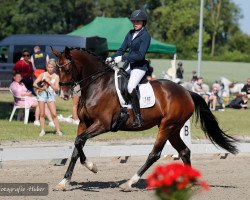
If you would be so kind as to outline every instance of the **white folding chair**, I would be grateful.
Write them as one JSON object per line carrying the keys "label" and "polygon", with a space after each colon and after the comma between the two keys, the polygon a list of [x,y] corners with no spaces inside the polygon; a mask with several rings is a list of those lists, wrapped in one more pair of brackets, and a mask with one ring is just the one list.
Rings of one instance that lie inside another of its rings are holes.
{"label": "white folding chair", "polygon": [[[14,100],[14,104],[11,115],[9,121],[12,121],[12,119],[14,115],[16,110],[19,109],[24,109],[24,124],[27,124],[28,122],[29,117],[30,107],[29,108],[26,101],[26,97],[22,97],[14,95],[14,94],[10,88],[9,89],[9,90],[13,96]],[[17,100],[22,101],[24,101],[24,106],[22,106],[16,105]]]}

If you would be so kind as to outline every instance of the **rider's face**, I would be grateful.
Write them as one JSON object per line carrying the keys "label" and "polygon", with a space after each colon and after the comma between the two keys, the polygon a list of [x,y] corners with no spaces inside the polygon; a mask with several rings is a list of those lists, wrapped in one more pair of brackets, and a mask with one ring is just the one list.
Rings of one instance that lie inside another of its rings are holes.
{"label": "rider's face", "polygon": [[133,26],[136,31],[140,30],[141,29],[143,25],[143,21],[139,20],[132,20]]}

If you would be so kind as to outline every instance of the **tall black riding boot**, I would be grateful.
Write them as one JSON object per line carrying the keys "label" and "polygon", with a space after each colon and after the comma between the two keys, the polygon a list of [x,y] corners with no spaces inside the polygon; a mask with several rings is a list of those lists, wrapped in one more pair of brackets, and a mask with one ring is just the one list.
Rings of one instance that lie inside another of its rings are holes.
{"label": "tall black riding boot", "polygon": [[143,124],[143,119],[140,112],[140,108],[138,96],[135,88],[130,95],[131,99],[132,107],[135,115],[135,119],[133,124],[132,125],[133,128],[137,128],[142,126]]}

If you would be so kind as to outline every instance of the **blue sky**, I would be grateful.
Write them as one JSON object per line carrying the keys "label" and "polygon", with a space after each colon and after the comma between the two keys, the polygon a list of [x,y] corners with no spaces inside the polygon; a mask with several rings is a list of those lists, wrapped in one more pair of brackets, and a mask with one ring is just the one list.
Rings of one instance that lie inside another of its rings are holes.
{"label": "blue sky", "polygon": [[244,16],[243,18],[239,20],[240,27],[243,32],[248,34],[249,36],[250,34],[250,0],[233,0],[231,1],[238,5],[241,9],[241,11]]}

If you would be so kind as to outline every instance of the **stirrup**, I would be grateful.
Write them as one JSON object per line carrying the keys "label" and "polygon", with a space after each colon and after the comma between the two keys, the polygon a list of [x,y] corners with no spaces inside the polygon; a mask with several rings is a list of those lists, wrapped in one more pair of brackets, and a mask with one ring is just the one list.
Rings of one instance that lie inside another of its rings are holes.
{"label": "stirrup", "polygon": [[143,119],[140,115],[136,115],[135,118],[135,119],[132,125],[132,128],[138,128],[142,127],[144,123],[143,124]]}

